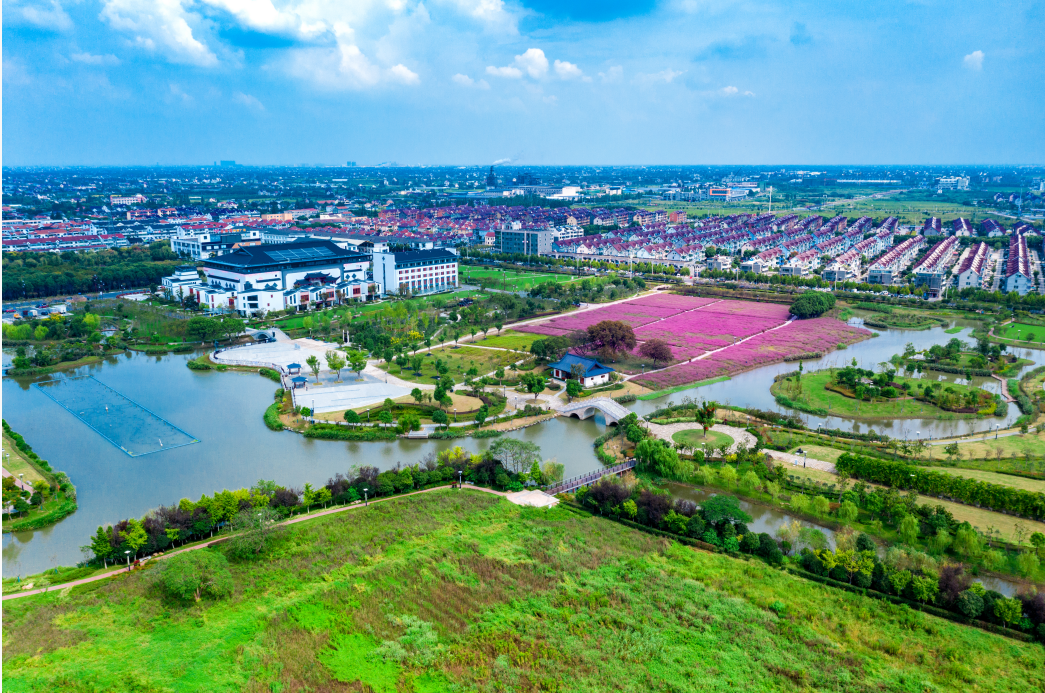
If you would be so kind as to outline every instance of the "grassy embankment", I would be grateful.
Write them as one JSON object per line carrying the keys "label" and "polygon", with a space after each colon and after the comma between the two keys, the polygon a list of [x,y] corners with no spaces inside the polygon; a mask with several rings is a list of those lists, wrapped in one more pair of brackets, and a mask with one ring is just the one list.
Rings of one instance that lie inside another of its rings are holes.
{"label": "grassy embankment", "polygon": [[[1045,532],[1045,523],[1013,516],[939,498],[918,494],[918,505],[927,504],[931,506],[941,505],[959,522],[967,521],[982,532],[992,527],[998,530],[998,536],[1007,541],[1016,542],[1016,524],[1022,525],[1028,532]],[[835,474],[817,469],[787,466],[787,474],[829,484],[838,484],[838,479]],[[801,449],[808,451],[809,458],[818,459],[826,459],[821,456],[822,452],[811,446],[805,446]],[[949,468],[938,470],[962,474],[965,470]],[[875,484],[867,484],[872,487],[884,488]],[[1010,477],[1013,481],[1017,481],[1019,477]]]}
{"label": "grassy embankment", "polygon": [[30,504],[30,509],[23,513],[3,513],[2,532],[35,530],[55,523],[76,511],[78,506],[76,500],[75,489],[64,473],[54,471],[33,459],[17,446],[15,441],[9,433],[5,422],[2,436],[4,457],[3,466],[16,480],[22,474],[21,481],[31,485],[38,481],[42,481],[48,484],[49,490],[39,506]]}
{"label": "grassy embankment", "polygon": [[[801,393],[797,389],[796,384],[788,379],[781,379],[771,385],[770,392],[777,397],[785,397],[795,404],[800,411],[812,411],[849,418],[868,419],[924,418],[945,419],[971,418],[978,415],[949,412],[927,402],[906,398],[872,402],[849,397],[825,387],[834,382],[835,368],[804,374],[801,379]],[[907,382],[911,384],[912,390],[917,386],[932,382],[924,379],[913,379],[897,376],[893,380],[900,384]],[[946,383],[945,386],[950,387],[963,394],[970,391],[980,394],[982,390],[976,387]]]}
{"label": "grassy embankment", "polygon": [[480,279],[494,280],[492,288],[509,291],[527,291],[535,285],[547,282],[565,283],[580,281],[582,277],[564,274],[531,272],[516,270],[507,270],[472,267],[468,265],[462,265],[459,271],[459,281],[463,284],[477,284]]}
{"label": "grassy embankment", "polygon": [[1045,687],[1041,648],[800,579],[756,562],[703,553],[597,518],[582,518],[566,510],[521,508],[485,494],[444,491],[383,503],[353,513],[328,516],[291,527],[258,562],[230,564],[236,591],[231,599],[184,604],[165,596],[152,581],[156,568],[77,588],[4,604],[4,685],[12,691],[129,690],[291,691],[304,690],[442,691],[455,684],[469,690],[941,690],[1026,691]]}

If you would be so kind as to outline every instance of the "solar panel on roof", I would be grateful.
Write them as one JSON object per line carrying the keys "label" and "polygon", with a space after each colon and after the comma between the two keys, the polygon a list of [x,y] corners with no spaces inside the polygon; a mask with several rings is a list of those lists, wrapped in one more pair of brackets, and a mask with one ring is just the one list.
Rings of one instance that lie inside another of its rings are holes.
{"label": "solar panel on roof", "polygon": [[275,260],[282,262],[309,259],[314,259],[331,257],[335,254],[328,248],[320,246],[319,247],[299,248],[291,248],[267,251],[268,255]]}

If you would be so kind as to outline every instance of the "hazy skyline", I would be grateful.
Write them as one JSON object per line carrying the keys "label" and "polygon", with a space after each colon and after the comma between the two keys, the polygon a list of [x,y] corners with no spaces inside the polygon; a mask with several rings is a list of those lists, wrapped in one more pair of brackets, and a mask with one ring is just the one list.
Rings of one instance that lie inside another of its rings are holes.
{"label": "hazy skyline", "polygon": [[755,164],[784,161],[830,164],[1040,163],[1045,160],[1043,50],[1045,7],[1041,2],[870,2],[857,7],[846,4],[680,0],[665,2],[504,2],[500,0],[369,1],[105,0],[7,1],[3,7],[4,164],[202,164],[225,158],[248,164],[344,163],[471,164],[510,158],[520,164]]}

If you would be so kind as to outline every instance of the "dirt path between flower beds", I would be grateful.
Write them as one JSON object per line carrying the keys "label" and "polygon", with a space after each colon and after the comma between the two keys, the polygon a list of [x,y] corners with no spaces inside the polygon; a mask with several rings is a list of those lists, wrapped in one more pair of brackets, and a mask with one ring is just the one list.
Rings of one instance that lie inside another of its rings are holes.
{"label": "dirt path between flower beds", "polygon": [[[109,572],[82,579],[6,595],[2,596],[3,601],[69,588],[114,577],[129,572],[127,568],[123,567]],[[348,505],[335,507],[317,512],[299,516],[276,524],[286,526],[341,512],[356,510],[368,507],[362,500]],[[210,547],[220,542],[227,540],[232,535],[226,535],[212,541],[154,556],[143,560],[162,560],[181,553]],[[444,485],[389,497],[368,501],[372,504],[382,503],[398,498],[452,488],[448,485]],[[466,485],[462,489],[482,492],[504,497],[509,494],[481,487]]]}

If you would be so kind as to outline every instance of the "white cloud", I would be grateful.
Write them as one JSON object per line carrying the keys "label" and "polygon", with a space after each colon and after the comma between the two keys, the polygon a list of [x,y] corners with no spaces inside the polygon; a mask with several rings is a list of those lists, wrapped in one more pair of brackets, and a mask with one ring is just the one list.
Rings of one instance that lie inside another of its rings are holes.
{"label": "white cloud", "polygon": [[487,28],[498,29],[512,33],[517,33],[517,17],[512,13],[508,11],[503,0],[449,0],[453,5],[461,12],[484,24]]}
{"label": "white cloud", "polygon": [[74,61],[90,65],[107,66],[114,66],[120,64],[120,60],[115,56],[110,54],[102,55],[95,55],[85,52],[78,52],[70,54],[70,59]]}
{"label": "white cloud", "polygon": [[407,85],[416,85],[420,83],[420,76],[402,64],[398,64],[391,67],[388,72],[392,79]]}
{"label": "white cloud", "polygon": [[239,92],[233,93],[233,100],[238,103],[245,106],[250,109],[262,112],[266,110],[264,106],[260,100],[252,95]]}
{"label": "white cloud", "polygon": [[578,79],[582,79],[585,81],[591,81],[590,77],[586,77],[581,69],[575,64],[564,61],[554,60],[554,66],[555,72],[560,78],[565,80]]}
{"label": "white cloud", "polygon": [[26,6],[13,2],[5,3],[3,24],[28,24],[41,29],[59,32],[63,32],[72,28],[73,24],[71,19],[57,0],[50,0],[50,2],[43,2]]}
{"label": "white cloud", "polygon": [[971,70],[978,71],[982,70],[983,60],[985,55],[981,50],[977,50],[965,56],[963,60],[965,67]]}
{"label": "white cloud", "polygon": [[280,60],[278,65],[295,77],[309,81],[322,89],[339,90],[372,88],[386,81],[413,86],[421,82],[419,76],[403,64],[397,64],[387,69],[374,65],[355,43],[354,32],[347,24],[339,23],[333,27],[337,42],[336,48],[302,48],[289,51],[289,60]]}
{"label": "white cloud", "polygon": [[489,83],[481,79],[477,81],[465,74],[457,73],[451,78],[453,82],[462,86],[479,88],[480,89],[489,89],[490,87]]}
{"label": "white cloud", "polygon": [[[534,79],[539,79],[548,73],[549,63],[543,51],[537,48],[531,48],[522,54],[515,56],[513,65],[500,67],[490,65],[486,69],[486,73],[492,76],[515,79],[521,78],[524,72]],[[568,62],[563,65],[570,65]]]}
{"label": "white cloud", "polygon": [[217,65],[217,57],[207,46],[195,37],[189,20],[198,21],[198,17],[187,12],[179,0],[105,0],[100,17],[113,27],[131,35],[135,44],[151,52],[157,51],[165,54],[172,62],[185,63],[203,66]]}
{"label": "white cloud", "polygon": [[658,82],[671,83],[674,79],[683,74],[681,71],[674,71],[669,68],[657,73],[639,74],[636,78],[636,82],[647,83],[654,83]]}
{"label": "white cloud", "polygon": [[745,91],[743,94],[744,96],[749,97],[755,97],[755,93],[751,91]]}
{"label": "white cloud", "polygon": [[517,79],[521,78],[523,74],[522,71],[515,67],[509,66],[502,67],[488,66],[486,69],[486,74],[493,76],[505,78]]}
{"label": "white cloud", "polygon": [[530,48],[524,53],[515,57],[515,64],[520,68],[524,69],[531,77],[536,79],[544,76],[548,72],[549,63],[543,51],[537,48]]}
{"label": "white cloud", "polygon": [[735,86],[726,86],[720,90],[720,93],[725,96],[732,96],[736,95],[739,91]]}
{"label": "white cloud", "polygon": [[621,79],[623,75],[623,67],[618,65],[616,66],[612,66],[605,72],[598,73],[598,76],[603,83],[615,82]]}
{"label": "white cloud", "polygon": [[194,103],[194,98],[183,90],[182,91],[181,87],[173,83],[169,83],[170,96],[169,100],[178,100],[182,103],[188,105]]}

